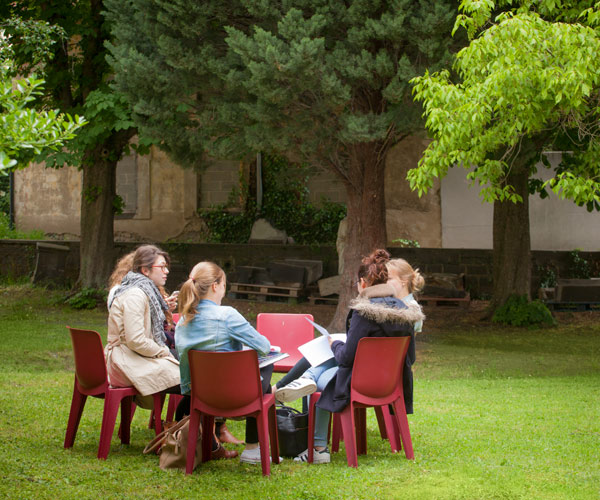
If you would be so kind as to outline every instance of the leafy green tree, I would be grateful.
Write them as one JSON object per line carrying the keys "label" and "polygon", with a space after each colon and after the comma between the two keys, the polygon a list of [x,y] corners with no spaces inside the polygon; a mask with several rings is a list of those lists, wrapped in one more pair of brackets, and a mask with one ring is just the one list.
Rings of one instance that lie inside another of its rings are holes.
{"label": "leafy green tree", "polygon": [[[465,26],[471,38],[470,44],[456,55],[454,65],[457,78],[453,79],[449,71],[429,72],[413,80],[415,97],[424,103],[427,129],[434,138],[416,169],[407,174],[412,187],[422,193],[432,187],[434,178],[443,177],[451,167],[459,166],[470,170],[466,177],[474,184],[478,182],[483,200],[493,203],[494,290],[491,311],[502,305],[511,294],[530,296],[531,272],[528,196],[538,190],[544,198],[550,189],[563,198],[568,198],[591,209],[600,207],[599,127],[600,69],[600,39],[598,30],[584,24],[587,19],[594,19],[595,10],[585,10],[594,2],[519,1],[482,1],[466,0],[461,4],[462,14],[457,17],[455,30]],[[554,149],[570,151],[549,181],[536,178],[536,164],[541,161],[547,169],[551,166],[542,152]]]}
{"label": "leafy green tree", "polygon": [[10,61],[2,61],[0,65],[0,175],[7,169],[27,166],[34,156],[41,153],[45,149],[50,148],[55,150],[63,146],[67,141],[75,136],[75,132],[86,123],[82,117],[65,115],[61,114],[56,110],[39,110],[29,107],[41,92],[43,81],[32,76],[17,80],[14,80],[9,69]]}
{"label": "leafy green tree", "polygon": [[[116,197],[116,166],[136,131],[130,119],[126,101],[108,86],[112,73],[105,59],[106,50],[104,45],[109,33],[102,11],[102,0],[77,0],[70,2],[39,0],[18,0],[0,4],[0,19],[10,20],[3,23],[5,33],[11,37],[11,45],[14,50],[16,66],[20,74],[29,74],[33,67],[43,71],[42,76],[46,82],[44,95],[40,97],[45,105],[58,108],[64,113],[84,115],[90,124],[80,130],[75,138],[58,151],[47,151],[37,160],[45,160],[47,166],[57,168],[66,165],[76,165],[82,170],[83,178],[81,209],[81,233],[79,285],[85,287],[104,287],[112,266],[113,240],[113,214]],[[58,28],[64,35],[60,42],[47,44],[53,61],[40,67],[32,63],[32,55],[39,46],[31,41],[38,35],[22,28],[32,21],[39,21]]]}
{"label": "leafy green tree", "polygon": [[[41,110],[33,108],[36,98],[42,94],[43,80],[31,75],[24,78],[16,76],[15,65],[13,61],[14,54],[10,38],[0,32],[0,175],[10,168],[25,167],[33,157],[46,148],[57,149],[63,146],[67,140],[73,138],[76,131],[86,123],[82,117],[61,114],[56,110]],[[47,25],[34,24],[22,32],[27,33],[35,40],[31,57],[33,63],[40,63],[47,55],[46,44],[50,38]]]}
{"label": "leafy green tree", "polygon": [[155,140],[182,165],[199,164],[206,152],[215,157],[246,158],[260,151],[335,172],[346,188],[348,223],[342,293],[333,326],[342,327],[348,301],[354,292],[352,285],[361,255],[386,244],[384,185],[385,158],[390,147],[420,126],[420,108],[412,103],[408,81],[428,67],[439,67],[449,60],[449,37],[454,9],[449,1],[298,0],[294,1],[257,0],[211,1],[192,3],[181,0],[106,0],[115,40],[110,46],[117,88],[126,95],[134,111],[134,119],[141,132]]}

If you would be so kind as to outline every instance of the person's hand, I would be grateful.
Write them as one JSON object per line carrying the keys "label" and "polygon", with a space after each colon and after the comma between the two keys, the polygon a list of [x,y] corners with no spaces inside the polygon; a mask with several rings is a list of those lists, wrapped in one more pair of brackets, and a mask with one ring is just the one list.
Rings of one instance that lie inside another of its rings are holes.
{"label": "person's hand", "polygon": [[334,343],[334,340],[331,335],[329,336],[328,337],[328,341],[331,348],[333,341]]}
{"label": "person's hand", "polygon": [[168,306],[168,308],[170,312],[174,312],[176,310],[177,306],[177,300],[179,292],[180,291],[175,291],[168,297],[165,300]]}

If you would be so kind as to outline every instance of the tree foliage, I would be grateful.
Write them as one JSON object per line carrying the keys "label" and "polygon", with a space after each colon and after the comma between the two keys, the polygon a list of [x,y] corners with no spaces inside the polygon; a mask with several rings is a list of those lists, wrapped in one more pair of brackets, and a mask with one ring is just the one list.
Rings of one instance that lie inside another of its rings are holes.
{"label": "tree foliage", "polygon": [[[444,177],[450,167],[459,166],[469,170],[467,177],[471,183],[478,185],[484,201],[494,202],[494,288],[491,311],[502,304],[513,293],[529,296],[531,283],[528,195],[537,191],[545,198],[551,188],[560,198],[568,198],[590,210],[600,207],[600,127],[600,61],[597,57],[600,41],[598,30],[584,22],[597,20],[595,7],[589,2],[486,0],[464,0],[454,30],[464,27],[472,41],[455,56],[452,75],[448,70],[426,73],[412,80],[416,100],[423,102],[427,128],[433,138],[417,168],[409,171],[408,178],[412,188],[421,194],[432,187],[434,178]],[[552,167],[542,152],[556,149],[564,151],[562,164],[548,178],[537,178],[539,161],[546,168]]]}
{"label": "tree foliage", "polygon": [[[75,132],[86,123],[82,116],[63,114],[56,110],[36,109],[35,104],[43,94],[44,81],[33,74],[18,78],[14,60],[14,53],[12,49],[11,38],[1,33],[0,38],[0,172],[4,169],[27,166],[32,159],[46,149],[57,150],[75,136]],[[51,37],[54,31],[45,23],[24,23],[20,20],[14,19],[7,22],[6,26],[16,26],[26,41],[32,64],[40,64],[47,57],[53,41]]]}
{"label": "tree foliage", "polygon": [[450,1],[295,0],[254,0],[192,3],[181,0],[106,0],[115,40],[110,46],[117,88],[126,95],[134,111],[134,120],[141,131],[154,139],[182,165],[200,164],[205,153],[222,158],[245,158],[259,151],[335,172],[347,190],[349,229],[346,243],[344,287],[336,318],[343,324],[343,311],[352,289],[353,274],[361,256],[386,243],[383,173],[387,151],[400,139],[420,127],[420,109],[411,102],[409,80],[428,67],[439,68],[450,58],[449,35],[454,9]]}
{"label": "tree foliage", "polygon": [[[105,43],[109,36],[109,30],[104,16],[102,0],[77,0],[70,2],[38,0],[19,0],[0,4],[0,18],[17,20],[5,25],[5,32],[11,36],[17,71],[25,75],[34,66],[46,82],[44,94],[40,98],[44,104],[70,114],[83,114],[90,121],[89,125],[79,130],[75,138],[64,147],[56,151],[44,150],[38,160],[43,160],[48,167],[76,166],[82,170],[81,240],[79,285],[97,288],[104,287],[112,266],[113,234],[113,219],[116,195],[116,167],[118,160],[128,151],[130,139],[137,133],[130,118],[128,103],[109,84],[113,72],[107,63]],[[57,29],[61,36],[59,42],[48,45],[52,60],[51,64],[38,65],[31,61],[36,49],[31,38],[22,32],[21,27],[33,21],[40,21]]]}
{"label": "tree foliage", "polygon": [[434,178],[444,176],[449,168],[459,165],[467,169],[475,167],[468,175],[469,180],[479,183],[484,201],[501,200],[522,201],[511,185],[502,182],[526,138],[538,138],[538,161],[544,148],[560,146],[564,151],[574,151],[569,162],[564,162],[552,179],[531,185],[541,191],[549,187],[562,198],[568,198],[580,205],[600,201],[599,181],[600,165],[597,160],[600,149],[599,133],[600,61],[596,55],[600,49],[600,35],[593,27],[582,25],[584,9],[558,8],[559,2],[522,2],[519,7],[493,17],[493,8],[506,6],[509,2],[468,2],[462,4],[464,14],[457,18],[456,28],[464,26],[473,37],[478,27],[487,27],[455,56],[454,68],[460,80],[454,83],[448,71],[426,74],[413,80],[415,98],[424,103],[427,128],[434,139],[416,169],[409,171],[410,184],[421,193],[432,187]]}

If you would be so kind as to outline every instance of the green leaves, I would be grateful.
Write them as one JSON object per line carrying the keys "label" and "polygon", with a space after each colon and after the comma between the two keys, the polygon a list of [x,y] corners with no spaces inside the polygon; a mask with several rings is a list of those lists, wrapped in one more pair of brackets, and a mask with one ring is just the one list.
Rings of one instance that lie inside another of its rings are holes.
{"label": "green leaves", "polygon": [[0,170],[17,167],[25,168],[32,159],[46,149],[58,150],[69,140],[74,138],[77,130],[87,123],[84,118],[76,115],[72,117],[67,114],[61,114],[56,110],[36,110],[30,106],[41,93],[43,81],[32,76],[24,79],[14,80],[11,76],[11,65],[6,61],[0,65]]}
{"label": "green leaves", "polygon": [[[464,15],[458,17],[456,26],[464,26],[474,40],[455,57],[454,68],[460,79],[459,83],[452,83],[449,72],[427,73],[412,80],[415,99],[423,102],[427,128],[434,139],[416,170],[408,172],[409,182],[421,193],[432,186],[431,177],[443,175],[456,164],[466,167],[477,166],[476,171],[467,178],[479,183],[484,201],[519,200],[505,184],[506,175],[523,142],[535,138],[539,152],[560,138],[565,139],[564,130],[570,130],[570,143],[564,149],[586,148],[585,141],[597,142],[596,124],[600,117],[596,102],[600,93],[600,36],[592,28],[578,24],[545,20],[528,2],[519,2],[519,7],[498,16],[494,23],[474,38],[474,31],[490,21],[492,10],[513,2],[465,1],[460,5]],[[599,180],[580,171],[576,174],[563,173],[547,183],[555,192],[580,204],[596,200]],[[537,2],[538,12],[553,13],[562,19],[574,18],[572,10],[565,11],[560,2]]]}

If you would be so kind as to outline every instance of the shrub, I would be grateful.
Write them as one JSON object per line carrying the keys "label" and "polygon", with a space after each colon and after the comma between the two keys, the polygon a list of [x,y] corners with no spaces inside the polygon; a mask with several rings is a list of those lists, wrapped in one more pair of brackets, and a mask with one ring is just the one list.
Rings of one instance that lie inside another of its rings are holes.
{"label": "shrub", "polygon": [[100,305],[105,305],[107,298],[107,291],[93,288],[84,288],[66,300],[66,303],[71,307],[78,310],[85,309],[93,309]]}
{"label": "shrub", "polygon": [[520,326],[541,325],[554,326],[556,322],[548,308],[540,300],[529,301],[525,295],[515,295],[510,296],[506,302],[496,310],[491,321],[497,323],[515,326]]}
{"label": "shrub", "polygon": [[580,249],[575,249],[569,253],[570,263],[569,270],[570,278],[585,279],[590,278],[591,274],[591,268],[589,262],[580,255]]}
{"label": "shrub", "polygon": [[24,239],[39,240],[44,239],[45,235],[43,231],[39,230],[34,230],[29,232],[25,232],[19,231],[15,229],[11,229],[9,223],[9,216],[4,213],[0,213],[0,239]]}
{"label": "shrub", "polygon": [[264,195],[260,214],[254,202],[249,202],[244,212],[232,212],[227,209],[237,205],[240,199],[248,200],[248,186],[241,181],[241,189],[235,188],[230,195],[228,203],[214,207],[209,210],[201,210],[200,214],[209,229],[209,241],[225,243],[246,243],[249,239],[253,223],[259,217],[266,218],[275,228],[285,231],[297,244],[335,244],[339,224],[346,214],[346,207],[342,204],[323,200],[319,207],[309,202],[309,192],[307,187],[309,168],[301,165],[289,165],[286,160],[265,155],[263,165],[263,179]]}

